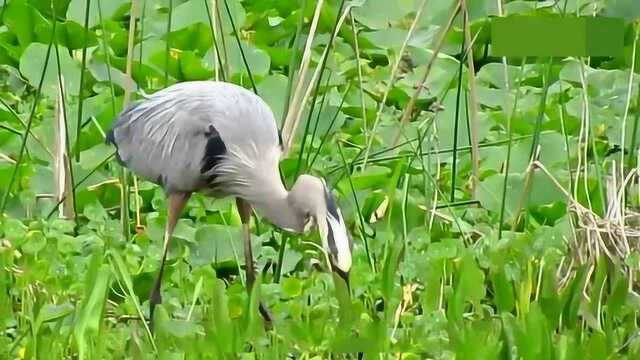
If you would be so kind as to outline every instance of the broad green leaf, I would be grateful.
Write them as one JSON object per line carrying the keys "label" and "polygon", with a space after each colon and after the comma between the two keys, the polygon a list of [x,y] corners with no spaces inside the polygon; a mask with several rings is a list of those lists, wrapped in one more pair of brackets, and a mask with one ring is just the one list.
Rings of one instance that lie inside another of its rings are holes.
{"label": "broad green leaf", "polygon": [[77,319],[73,327],[74,338],[78,347],[79,358],[84,359],[91,350],[91,345],[95,339],[99,336],[101,322],[104,310],[104,304],[107,299],[107,289],[110,282],[111,272],[108,265],[102,263],[102,254],[96,252],[91,256],[90,266],[86,274],[84,284],[85,282],[84,297],[82,303],[77,309]]}
{"label": "broad green leaf", "polygon": [[484,284],[484,273],[479,269],[473,256],[468,253],[462,257],[455,285],[453,297],[450,302],[447,313],[450,318],[455,321],[461,322],[466,303],[472,303],[474,307],[478,307],[482,298],[486,295],[484,286],[478,286],[478,284]]}
{"label": "broad green leaf", "polygon": [[103,20],[108,20],[117,15],[122,15],[127,11],[130,6],[131,2],[126,0],[111,0],[107,1],[101,0],[71,0],[67,12],[67,19],[75,22],[83,26],[85,22],[85,16],[87,1],[90,1],[89,18],[88,24],[90,28],[92,28],[100,24],[100,12],[101,10]]}
{"label": "broad green leaf", "polygon": [[47,243],[47,239],[41,231],[29,231],[26,236],[25,242],[22,246],[22,250],[27,254],[36,254],[40,251],[45,247]]}
{"label": "broad green leaf", "polygon": [[286,92],[288,80],[286,76],[279,74],[273,74],[265,77],[257,86],[259,94],[272,110],[279,126],[284,119],[283,117],[285,100],[287,96]]}
{"label": "broad green leaf", "polygon": [[[45,65],[48,45],[39,43],[31,43],[25,50],[20,59],[20,71],[27,79],[32,86],[38,88],[42,74],[45,69]],[[80,80],[80,63],[71,58],[66,50],[59,49],[61,73],[64,84],[64,90],[67,95],[78,95]],[[52,46],[49,56],[43,86],[43,91],[46,96],[55,99],[58,93],[58,75],[57,62],[54,48]]]}
{"label": "broad green leaf", "polygon": [[407,10],[400,7],[397,0],[388,1],[382,0],[367,0],[363,2],[362,6],[356,7],[353,12],[357,21],[366,26],[373,29],[381,29],[389,27],[391,23],[399,20],[406,14]]}
{"label": "broad green leaf", "polygon": [[282,286],[282,292],[288,297],[296,297],[302,294],[302,281],[298,279],[290,277],[287,277],[282,280],[281,288]]}

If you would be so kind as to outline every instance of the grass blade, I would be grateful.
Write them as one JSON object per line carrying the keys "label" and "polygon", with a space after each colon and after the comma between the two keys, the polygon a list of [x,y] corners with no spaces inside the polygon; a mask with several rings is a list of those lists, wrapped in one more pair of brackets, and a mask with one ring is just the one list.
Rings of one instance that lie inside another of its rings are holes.
{"label": "grass blade", "polygon": [[52,32],[45,57],[43,69],[41,74],[31,110],[22,139],[17,159],[7,188],[0,203],[0,216],[3,216],[5,212],[8,199],[11,191],[14,184],[20,167],[22,163],[24,154],[26,147],[27,136],[30,132],[37,107],[39,102],[50,57],[55,34],[57,21],[53,21]]}
{"label": "grass blade", "polygon": [[[77,218],[77,206],[75,190],[71,186],[74,182],[74,178],[73,165],[69,158],[70,149],[69,134],[69,129],[67,121],[67,112],[65,102],[64,83],[62,75],[58,45],[56,40],[55,51],[58,77],[59,91],[58,103],[59,109],[59,121],[61,126],[56,125],[58,137],[60,142],[64,142],[62,145],[58,143],[59,148],[55,160],[58,165],[58,169],[62,178],[58,195],[59,200],[62,196],[71,192],[72,197],[70,205],[64,200],[61,214],[66,217],[73,217],[77,228],[78,223]],[[64,132],[63,137],[59,132]],[[54,12],[56,7],[52,7]],[[57,179],[61,179],[59,176]]]}
{"label": "grass blade", "polygon": [[[504,178],[502,190],[502,195],[500,209],[498,232],[498,240],[502,239],[502,230],[504,222],[508,182],[510,174],[510,169],[511,155],[513,143],[513,130],[512,123],[514,115],[517,111],[517,107],[520,96],[520,81],[524,72],[524,67],[527,59],[523,57],[520,69],[520,73],[518,77],[518,84],[515,90],[516,92],[513,108],[511,112],[507,114],[507,133],[508,141],[506,158],[504,166]],[[505,84],[509,84],[508,72],[505,71]],[[508,91],[506,87],[505,91],[508,96]]]}
{"label": "grass blade", "polygon": [[[209,5],[209,0],[203,0],[206,8],[208,20],[209,25],[212,39],[212,43],[214,47],[213,56],[214,57],[213,61],[214,69],[214,76],[217,81],[218,75],[219,73],[222,81],[226,81],[226,78],[223,63],[220,55],[220,51],[218,45],[212,10]],[[215,0],[213,0],[214,4],[215,7]]]}
{"label": "grass blade", "polygon": [[229,8],[227,0],[223,0],[226,11],[232,28],[233,33],[237,43],[242,59],[248,74],[249,79],[253,90],[256,95],[258,94],[257,88],[249,65],[246,58],[242,45],[239,38],[233,17]]}
{"label": "grass blade", "polygon": [[[455,202],[455,195],[457,172],[457,154],[460,110],[461,103],[462,87],[463,65],[464,61],[463,61],[465,45],[466,32],[463,32],[461,46],[459,63],[457,88],[456,97],[456,103],[454,119],[453,144],[453,150],[451,182],[450,202]],[[466,27],[466,17],[463,17],[464,26]]]}
{"label": "grass blade", "polygon": [[[76,162],[80,162],[80,148],[81,128],[83,112],[84,92],[83,93],[84,79],[86,68],[86,62],[88,41],[89,21],[90,8],[91,0],[86,0],[84,19],[83,39],[84,43],[82,51],[82,60],[79,84],[79,98],[77,118],[76,141],[75,158]],[[55,9],[55,5],[52,4],[52,8]]]}
{"label": "grass blade", "polygon": [[[362,168],[364,172],[369,156],[369,154],[377,128],[379,122],[388,96],[396,80],[396,76],[403,54],[404,56],[405,49],[417,26],[417,24],[427,4],[427,0],[423,0],[415,16],[408,32],[403,42],[392,69],[388,80],[387,81],[387,85],[383,94],[382,99],[378,105],[375,118],[369,136],[366,149],[364,153],[364,160]],[[438,55],[434,53],[434,58]]]}
{"label": "grass blade", "polygon": [[300,44],[302,29],[304,21],[304,12],[306,8],[307,0],[302,0],[301,6],[299,11],[300,13],[297,24],[296,28],[296,32],[293,39],[292,50],[292,55],[289,64],[287,77],[288,79],[287,83],[286,94],[289,94],[285,98],[284,106],[283,111],[283,117],[281,120],[281,126],[280,131],[283,132],[283,127],[289,111],[291,98],[291,92],[295,75],[298,58],[298,51]]}
{"label": "grass blade", "polygon": [[376,271],[376,267],[372,257],[372,253],[370,249],[367,237],[365,224],[364,222],[364,218],[361,212],[361,208],[358,201],[355,189],[353,182],[351,178],[351,170],[348,166],[342,150],[342,146],[338,143],[338,148],[342,163],[346,173],[352,194],[355,205],[358,215],[358,219],[361,228],[360,235],[364,245],[369,265],[371,269],[375,274]]}
{"label": "grass blade", "polygon": [[[164,76],[164,87],[167,87],[169,79],[168,78],[169,63],[170,53],[170,48],[171,30],[172,24],[173,4],[173,0],[169,0],[168,18],[166,31],[165,48],[165,53]],[[135,23],[135,19],[131,20]]]}

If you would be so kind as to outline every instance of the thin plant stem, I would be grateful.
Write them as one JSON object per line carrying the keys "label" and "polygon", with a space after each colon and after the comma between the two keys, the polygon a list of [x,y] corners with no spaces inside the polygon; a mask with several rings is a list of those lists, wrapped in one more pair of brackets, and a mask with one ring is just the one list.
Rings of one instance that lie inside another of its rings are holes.
{"label": "thin plant stem", "polygon": [[[458,74],[457,92],[456,95],[456,103],[454,119],[453,144],[453,149],[451,183],[450,202],[455,202],[455,195],[457,171],[457,158],[458,136],[460,109],[460,104],[462,91],[463,59],[464,55],[466,32],[463,32],[461,46],[459,63]],[[463,17],[463,21],[466,27],[466,17]]]}
{"label": "thin plant stem", "polygon": [[[103,160],[96,166],[90,171],[72,187],[73,191],[76,191],[80,185],[81,185],[98,170],[107,163],[117,154],[113,152]],[[66,200],[67,195],[63,196],[54,206],[51,210],[46,217],[47,221],[53,214],[61,203]]]}
{"label": "thin plant stem", "polygon": [[[130,240],[129,217],[129,193],[128,172],[126,168],[121,167],[120,172],[121,198],[120,211],[122,232],[123,236],[127,242]],[[139,9],[138,0],[133,0],[131,4],[129,29],[127,47],[126,70],[126,75],[132,77],[133,53],[136,25],[136,20]],[[128,86],[125,89],[124,94],[123,107],[125,107],[130,103],[132,89]],[[136,208],[136,219],[138,219],[139,208]],[[134,195],[134,196],[138,197],[137,190]]]}
{"label": "thin plant stem", "polygon": [[139,34],[140,40],[139,46],[138,61],[138,69],[140,70],[142,69],[143,59],[142,60],[143,54],[144,37],[145,31],[144,26],[145,20],[146,6],[147,0],[142,0],[142,8],[139,21],[140,23],[140,36]]}
{"label": "thin plant stem", "polygon": [[[368,134],[368,127],[366,109],[364,93],[363,79],[362,72],[362,67],[360,61],[360,53],[358,39],[358,33],[354,17],[352,12],[350,10],[351,25],[354,38],[355,52],[358,74],[358,78],[361,107],[362,114],[363,128],[363,132],[365,135],[365,139]],[[426,0],[422,0],[425,2],[426,4]]]}
{"label": "thin plant stem", "polygon": [[[345,1],[342,0],[337,13],[333,31],[331,32],[331,36],[322,57],[319,70],[319,75],[315,83],[309,84],[315,89],[313,98],[311,102],[307,124],[305,126],[305,130],[302,137],[301,142],[296,169],[296,178],[299,173],[301,162],[304,151],[309,128],[309,120],[314,111],[315,106],[320,86],[331,48],[337,32],[337,27],[340,22],[340,18],[344,5]],[[294,137],[295,133],[291,133],[291,137]]]}
{"label": "thin plant stem", "polygon": [[236,28],[227,0],[223,0],[224,4],[232,29],[235,38],[244,64],[253,90],[256,95],[258,92],[251,70],[246,58],[242,45],[239,38],[239,35]]}
{"label": "thin plant stem", "polygon": [[[20,118],[13,108],[11,108],[0,96],[0,104],[2,104],[5,110],[9,112],[13,118],[14,118],[22,125],[25,130],[27,129],[26,123]],[[54,156],[50,149],[48,149],[40,138],[29,128],[28,135],[31,136],[53,159]],[[22,135],[18,130],[9,127],[3,124],[0,124],[0,127],[2,127],[9,131]]]}
{"label": "thin plant stem", "polygon": [[208,19],[210,29],[212,38],[212,43],[214,48],[213,55],[214,59],[213,60],[213,65],[215,68],[217,60],[219,71],[222,81],[226,81],[226,78],[220,53],[216,36],[215,25],[214,26],[211,10],[209,6],[209,0],[203,0],[206,8]]}
{"label": "thin plant stem", "polygon": [[165,47],[165,53],[164,76],[164,86],[167,87],[169,79],[168,78],[169,63],[170,53],[170,42],[171,34],[172,20],[173,4],[173,0],[169,0],[169,6],[167,26],[166,30]]}
{"label": "thin plant stem", "polygon": [[332,119],[327,129],[327,130],[322,138],[317,150],[312,158],[310,164],[307,160],[308,168],[311,168],[315,162],[316,159],[320,153],[324,144],[325,144],[327,140],[335,122],[341,110],[346,99],[346,95],[347,95],[351,87],[351,83],[349,83],[347,87],[342,96],[341,102],[336,110]]}
{"label": "thin plant stem", "polygon": [[[566,102],[559,100],[560,112],[559,111],[561,128],[565,144],[566,155],[567,159],[567,169],[570,180],[570,192],[573,194],[574,181],[572,168],[571,165],[571,152],[569,136],[567,128],[566,120],[567,114],[566,106]],[[559,81],[560,94],[563,94],[564,92],[562,81]]]}
{"label": "thin plant stem", "polygon": [[27,122],[25,132],[22,137],[22,140],[14,168],[8,185],[0,203],[0,216],[3,216],[5,212],[8,199],[13,186],[16,180],[17,174],[22,163],[24,154],[25,152],[28,135],[31,130],[32,125],[36,110],[39,102],[48,64],[55,35],[57,21],[53,22],[51,37],[47,49],[44,62],[44,66],[39,80],[31,111]]}
{"label": "thin plant stem", "polygon": [[439,36],[431,58],[422,76],[416,85],[416,89],[413,94],[404,110],[399,126],[392,144],[394,144],[398,142],[402,134],[404,127],[412,116],[418,98],[423,89],[427,79],[436,61],[444,43],[447,34],[453,26],[453,23],[461,8],[460,1],[457,1],[453,9],[446,26],[444,26],[442,31]]}
{"label": "thin plant stem", "polygon": [[[65,96],[63,83],[62,72],[60,61],[59,50],[57,40],[55,40],[55,52],[57,68],[57,73],[59,86],[61,107],[65,129],[65,150],[67,154],[70,154],[69,131],[69,127],[67,121],[67,111],[65,101]],[[77,235],[77,228],[78,224],[77,215],[77,205],[75,189],[71,189],[74,223],[74,231]],[[72,185],[74,182],[73,162],[69,160],[67,155],[67,164],[69,168],[69,176]],[[52,9],[55,19],[55,7],[52,3]],[[62,170],[64,172],[64,165]]]}
{"label": "thin plant stem", "polygon": [[[313,141],[316,137],[316,136],[320,121],[320,117],[322,113],[322,109],[324,108],[324,104],[327,96],[329,92],[328,88],[333,72],[330,71],[325,84],[325,90],[322,97],[319,109],[316,113],[316,116],[313,131],[311,137],[311,142],[310,147],[314,146],[313,145]],[[307,156],[304,162],[305,164],[305,168],[308,168],[309,160],[312,151],[308,151]],[[310,115],[308,119],[310,121]],[[300,158],[301,161],[301,155]]]}
{"label": "thin plant stem", "polygon": [[635,164],[640,164],[640,158],[636,157],[636,161],[634,164],[634,158],[634,154],[636,154],[636,150],[638,137],[638,132],[640,124],[640,85],[638,91],[636,102],[636,110],[632,130],[631,141],[629,151],[630,155],[627,160],[628,166],[630,168],[634,167]]}
{"label": "thin plant stem", "polygon": [[467,7],[466,0],[462,0],[461,3],[464,19],[464,34],[463,38],[469,43],[467,50],[468,86],[468,103],[466,107],[467,112],[468,130],[470,134],[470,140],[472,148],[471,153],[472,168],[471,189],[471,197],[475,199],[479,178],[479,162],[480,160],[479,151],[478,116],[479,106],[477,97],[475,80],[476,76],[473,51],[473,44],[471,34],[469,18],[469,12]]}
{"label": "thin plant stem", "polygon": [[[498,240],[502,239],[503,229],[505,214],[507,192],[510,170],[511,156],[513,141],[513,131],[512,122],[516,112],[517,112],[517,107],[520,96],[520,80],[524,71],[524,67],[527,59],[523,57],[518,78],[518,85],[515,90],[516,92],[513,107],[511,112],[507,114],[507,131],[508,141],[506,158],[504,166],[504,178],[503,182],[501,203],[499,219],[498,236]],[[505,72],[506,77],[505,79],[505,83],[509,82],[507,73]]]}
{"label": "thin plant stem", "polygon": [[360,225],[361,229],[360,233],[363,241],[369,265],[372,271],[376,274],[376,267],[372,257],[368,242],[364,220],[363,216],[361,212],[361,208],[358,201],[355,189],[351,177],[351,171],[348,167],[344,154],[342,150],[342,146],[338,142],[338,148],[344,169],[345,169],[350,187],[355,205],[356,210],[358,214],[358,218]]}
{"label": "thin plant stem", "polygon": [[279,250],[278,257],[278,262],[276,267],[276,271],[274,277],[274,283],[279,283],[280,279],[281,279],[282,269],[282,263],[283,265],[285,251],[288,238],[288,234],[284,233],[283,232],[281,237],[282,237]]}
{"label": "thin plant stem", "polygon": [[[84,79],[86,68],[86,64],[88,40],[89,23],[90,5],[92,0],[86,0],[84,19],[83,39],[84,43],[82,51],[82,60],[79,83],[79,97],[77,117],[75,158],[76,162],[80,162],[80,151],[81,127],[83,113],[84,91],[83,93]],[[56,22],[55,16],[53,22]],[[52,6],[55,7],[55,6],[52,2]]]}
{"label": "thin plant stem", "polygon": [[[377,157],[370,157],[369,162],[372,164],[396,160],[406,158],[412,156],[411,153],[401,153],[401,154]],[[433,155],[439,155],[451,153],[453,152],[453,148],[447,148],[444,149],[424,151],[420,154],[424,156]],[[508,143],[508,139],[502,140],[491,142],[486,142],[479,145],[480,149],[504,145]],[[363,163],[363,159],[359,159],[357,155],[350,165],[352,167],[359,165]],[[533,137],[533,135],[524,135],[522,136],[513,138],[513,141],[517,141],[529,139]],[[330,174],[334,173],[342,168],[340,165],[336,165],[327,172]],[[457,149],[458,152],[469,151],[471,150],[471,146],[464,146]],[[408,141],[405,145],[417,141],[417,139],[413,139],[412,141]],[[541,134],[552,134],[553,130],[548,132],[544,132]],[[359,154],[360,155],[364,149],[364,147]],[[384,151],[383,154],[390,151]]]}
{"label": "thin plant stem", "polygon": [[[362,171],[366,168],[367,163],[377,128],[385,106],[387,98],[396,80],[396,74],[399,68],[400,63],[406,47],[417,26],[417,24],[427,4],[427,0],[423,0],[414,18],[411,26],[404,40],[393,66],[389,77],[387,81],[387,85],[383,94],[382,99],[379,103],[377,108],[376,115],[373,121],[372,127],[368,138],[366,150],[364,152],[364,157],[365,161],[363,162]],[[435,58],[437,57],[437,52],[434,52],[432,56]]]}
{"label": "thin plant stem", "polygon": [[[219,31],[220,35],[222,51],[224,55],[224,68],[223,72],[231,77],[231,73],[229,61],[229,57],[226,44],[225,33],[223,26],[222,18],[220,14],[219,1],[216,0],[214,9],[217,26],[217,31]],[[214,30],[216,25],[214,24]]]}
{"label": "thin plant stem", "polygon": [[[304,22],[304,12],[306,8],[307,0],[302,0],[299,17],[297,23],[296,32],[293,39],[292,49],[292,55],[290,59],[288,70],[288,79],[287,83],[286,94],[291,94],[291,90],[293,85],[296,69],[295,67],[297,63],[298,59],[298,51],[300,44],[302,29]],[[283,112],[283,117],[281,120],[281,124],[280,131],[282,132],[289,109],[291,98],[291,96],[286,96],[285,98]]]}
{"label": "thin plant stem", "polygon": [[[285,154],[287,154],[291,146],[297,124],[299,113],[298,109],[303,106],[306,99],[303,95],[303,85],[305,81],[310,60],[311,60],[312,45],[324,0],[318,0],[315,7],[313,19],[312,19],[305,44],[303,53],[297,76],[295,81],[290,79],[291,84],[295,83],[295,87],[288,94],[289,105],[286,111],[286,115],[281,127],[281,131],[285,145]],[[292,76],[293,72],[289,75]]]}
{"label": "thin plant stem", "polygon": [[541,125],[544,117],[549,88],[551,83],[552,68],[553,62],[553,58],[549,58],[545,75],[543,77],[543,90],[538,107],[538,112],[534,129],[532,144],[529,157],[529,165],[526,172],[524,182],[524,189],[519,199],[514,216],[514,220],[510,229],[513,231],[517,228],[522,211],[527,209],[531,193],[530,191],[533,181],[534,167],[531,165],[538,159],[539,153],[539,145],[542,126]]}
{"label": "thin plant stem", "polygon": [[[636,25],[635,34],[633,41],[631,56],[631,63],[629,71],[629,78],[624,113],[621,126],[621,135],[620,144],[622,150],[620,153],[620,176],[625,177],[625,163],[626,133],[626,129],[631,103],[634,74],[635,76],[636,63],[637,45],[640,34],[640,27]],[[622,197],[623,205],[626,200],[626,186],[621,187],[622,194],[621,199]],[[622,206],[622,218],[625,218],[625,206]],[[635,133],[632,133],[633,137],[635,137]],[[631,157],[634,153],[630,153]],[[640,87],[639,92],[640,94]]]}
{"label": "thin plant stem", "polygon": [[16,135],[21,136],[22,136],[22,133],[19,131],[9,126],[0,123],[0,128],[1,128]]}
{"label": "thin plant stem", "polygon": [[111,98],[111,102],[112,112],[114,116],[116,115],[115,92],[114,84],[113,84],[111,71],[110,52],[109,54],[108,41],[107,30],[104,24],[102,11],[101,0],[97,0],[97,5],[98,9],[99,19],[102,29],[103,41],[103,50],[105,55],[105,59],[107,67],[107,75],[108,79]]}

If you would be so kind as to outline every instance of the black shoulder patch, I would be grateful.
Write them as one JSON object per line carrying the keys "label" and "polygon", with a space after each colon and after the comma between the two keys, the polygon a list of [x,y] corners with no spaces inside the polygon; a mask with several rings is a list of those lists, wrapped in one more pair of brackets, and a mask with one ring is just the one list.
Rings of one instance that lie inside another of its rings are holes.
{"label": "black shoulder patch", "polygon": [[213,125],[209,125],[208,129],[204,134],[206,141],[207,141],[203,157],[201,161],[201,168],[200,170],[201,174],[205,174],[215,167],[220,161],[222,156],[226,153],[226,147],[220,135]]}
{"label": "black shoulder patch", "polygon": [[161,185],[159,186],[164,187],[166,183],[166,177],[163,175],[159,175],[156,180],[156,184]]}

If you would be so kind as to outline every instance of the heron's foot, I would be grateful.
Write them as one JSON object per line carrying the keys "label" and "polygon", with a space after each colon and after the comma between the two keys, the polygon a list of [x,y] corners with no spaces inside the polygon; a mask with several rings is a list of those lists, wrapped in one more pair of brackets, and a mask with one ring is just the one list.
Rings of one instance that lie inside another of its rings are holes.
{"label": "heron's foot", "polygon": [[150,296],[149,303],[149,327],[152,333],[154,330],[154,314],[156,305],[160,304],[162,303],[162,299],[159,288],[154,288]]}
{"label": "heron's foot", "polygon": [[261,301],[260,300],[259,307],[259,311],[262,317],[264,322],[265,330],[270,331],[273,327],[273,317],[270,311],[266,305]]}

